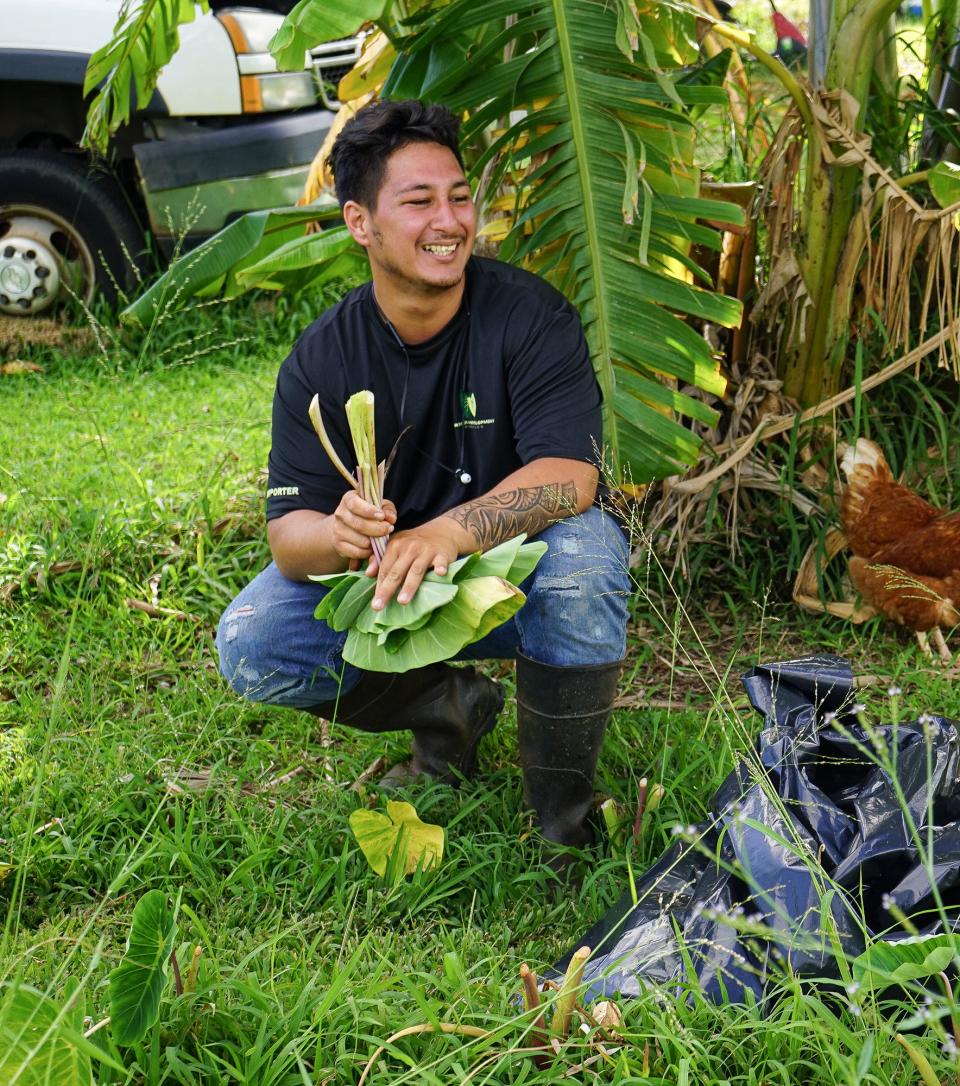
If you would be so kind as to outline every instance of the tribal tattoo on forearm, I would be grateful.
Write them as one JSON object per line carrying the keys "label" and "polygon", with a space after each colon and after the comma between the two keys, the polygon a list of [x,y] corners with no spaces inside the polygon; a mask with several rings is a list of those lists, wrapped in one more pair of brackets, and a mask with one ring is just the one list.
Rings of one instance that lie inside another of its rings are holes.
{"label": "tribal tattoo on forearm", "polygon": [[575,484],[571,481],[537,487],[519,488],[492,495],[484,496],[456,507],[445,514],[476,536],[482,549],[487,549],[522,533],[532,537],[551,524],[577,512],[577,492]]}

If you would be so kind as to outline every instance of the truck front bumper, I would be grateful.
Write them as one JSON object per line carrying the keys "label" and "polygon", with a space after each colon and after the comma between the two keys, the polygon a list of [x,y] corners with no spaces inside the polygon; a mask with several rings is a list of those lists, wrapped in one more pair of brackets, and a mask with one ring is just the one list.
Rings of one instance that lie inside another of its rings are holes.
{"label": "truck front bumper", "polygon": [[195,243],[211,235],[245,212],[294,204],[301,195],[310,165],[336,115],[324,108],[217,129],[201,126],[138,144],[133,149],[151,229],[168,256],[179,238]]}

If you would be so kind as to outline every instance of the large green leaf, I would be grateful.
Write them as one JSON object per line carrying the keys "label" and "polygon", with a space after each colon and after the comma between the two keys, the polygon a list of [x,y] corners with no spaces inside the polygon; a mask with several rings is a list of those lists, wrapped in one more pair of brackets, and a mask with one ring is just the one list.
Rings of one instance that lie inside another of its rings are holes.
{"label": "large green leaf", "polygon": [[404,629],[367,633],[354,626],[348,633],[343,652],[344,660],[364,670],[400,673],[452,658],[466,646],[480,639],[514,615],[526,600],[519,588],[497,577],[464,578],[457,586],[458,592],[448,604],[433,611],[429,622],[414,630]]}
{"label": "large green leaf", "polygon": [[547,544],[541,541],[525,544],[526,534],[522,533],[484,552],[476,552],[458,559],[449,566],[446,574],[440,576],[431,571],[424,579],[448,583],[457,583],[469,576],[493,576],[509,580],[515,585],[519,585],[532,572],[547,549]]}
{"label": "large green leaf", "polygon": [[[510,571],[520,552],[526,538],[525,534],[520,534],[482,553],[473,565],[469,567],[469,576],[491,576],[505,578],[509,576]],[[454,579],[460,579],[464,576],[467,570],[460,567],[454,574]],[[536,553],[534,566],[539,559],[541,553]],[[545,552],[546,547],[542,545]]]}
{"label": "large green leaf", "polygon": [[463,582],[457,596],[452,602],[438,617],[437,622],[469,622],[475,633],[461,647],[484,638],[496,628],[509,620],[526,603],[526,597],[520,589],[506,580],[498,577],[473,577]]}
{"label": "large green leaf", "polygon": [[176,931],[175,913],[163,891],[151,890],[140,899],[134,910],[125,954],[121,962],[110,974],[109,983],[112,1035],[117,1045],[131,1045],[142,1039],[148,1030],[158,1019],[161,996],[167,976],[167,967]]}
{"label": "large green leaf", "polygon": [[471,571],[472,576],[489,576],[500,577],[518,585],[532,572],[549,547],[544,541],[525,542],[526,536],[522,534],[483,553]]}
{"label": "large green leaf", "polygon": [[368,267],[367,259],[362,249],[356,244],[346,226],[340,225],[315,233],[298,236],[269,252],[261,259],[236,271],[236,282],[239,289],[253,288],[301,290],[336,277],[346,278],[361,275]]}
{"label": "large green leaf", "polygon": [[517,586],[531,574],[548,547],[543,541],[524,543],[526,536],[521,534],[482,554],[478,552],[454,561],[443,576],[428,572],[410,603],[402,605],[392,599],[382,611],[374,611],[369,607],[376,583],[359,570],[311,577],[330,589],[314,610],[315,618],[325,620],[335,631],[349,630],[342,657],[349,663],[368,671],[402,672],[452,658],[466,646],[482,638],[513,616],[527,599]]}
{"label": "large green leaf", "polygon": [[852,961],[852,970],[855,981],[875,988],[882,988],[915,980],[923,980],[948,969],[957,958],[959,945],[957,936],[949,934],[907,937],[894,941],[878,940]]}
{"label": "large green leaf", "polygon": [[949,207],[960,202],[960,165],[944,161],[936,164],[928,173],[928,183],[931,191],[941,208]]}
{"label": "large green leaf", "polygon": [[22,984],[0,985],[0,1086],[16,1083],[20,1086],[91,1086],[94,1080],[91,1065],[92,1058],[105,1062],[119,1070],[124,1070],[81,1034],[82,1012],[59,1005],[43,993]]}
{"label": "large green leaf", "polygon": [[[473,166],[476,174],[486,170],[495,181],[509,176],[517,187],[517,211],[500,255],[543,274],[579,307],[606,405],[605,439],[622,471],[638,482],[673,473],[696,461],[699,443],[677,416],[704,417],[703,405],[663,384],[687,383],[718,394],[725,386],[705,339],[682,320],[685,315],[731,327],[740,322],[740,303],[693,285],[689,243],[719,245],[717,234],[696,221],[705,214],[693,152],[697,130],[689,111],[723,101],[712,70],[705,85],[698,85],[695,18],[661,4],[610,3],[606,0],[459,0],[435,10],[400,45],[401,51],[384,93],[394,97],[419,96],[442,101],[466,115],[465,138],[478,139],[493,125],[505,129]],[[743,213],[725,208],[724,220],[741,219]],[[624,370],[631,380],[617,381]]]}
{"label": "large green leaf", "polygon": [[[326,619],[333,629],[338,629],[335,623],[335,615],[348,596],[362,587],[362,583],[358,579],[347,574],[335,574],[323,576],[314,576],[309,579],[328,584],[329,590],[315,608],[314,617],[318,619]],[[371,588],[376,587],[368,578]]]}
{"label": "large green leaf", "polygon": [[303,69],[306,52],[320,43],[353,35],[366,23],[379,20],[393,0],[300,0],[288,15],[270,43],[270,49],[280,68],[288,70]]}
{"label": "large green leaf", "polygon": [[194,249],[181,257],[146,291],[121,313],[121,320],[147,327],[162,313],[179,307],[192,296],[212,294],[221,291],[229,298],[247,289],[238,282],[239,274],[287,244],[307,237],[304,232],[308,222],[336,217],[340,212],[336,205],[327,202],[322,205],[256,211],[245,214]]}
{"label": "large green leaf", "polygon": [[423,620],[429,617],[436,609],[449,604],[458,593],[458,585],[439,583],[424,579],[411,600],[405,604],[400,604],[394,596],[381,611],[375,611],[369,607],[359,613],[353,624],[354,628],[367,633],[377,634],[381,631],[395,629],[412,629],[421,628],[424,624]]}
{"label": "large green leaf", "polygon": [[444,832],[442,827],[422,822],[411,804],[402,801],[388,800],[386,815],[378,811],[363,808],[353,811],[349,817],[349,824],[371,868],[382,877],[387,875],[388,867],[394,866],[398,876],[438,865],[442,858],[444,845]]}
{"label": "large green leaf", "polygon": [[[128,120],[133,103],[140,109],[148,105],[160,72],[179,47],[179,26],[193,20],[196,14],[195,0],[135,0],[121,6],[111,40],[93,54],[88,63],[83,92],[85,97],[95,88],[99,88],[88,109],[87,124],[81,143],[105,154],[110,135]],[[209,10],[209,0],[197,0],[202,12]]]}

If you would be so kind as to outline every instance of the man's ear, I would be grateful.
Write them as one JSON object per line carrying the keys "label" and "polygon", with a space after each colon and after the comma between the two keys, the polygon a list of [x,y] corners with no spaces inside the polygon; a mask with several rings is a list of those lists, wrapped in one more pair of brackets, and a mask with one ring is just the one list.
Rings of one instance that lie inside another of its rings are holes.
{"label": "man's ear", "polygon": [[370,234],[370,221],[367,209],[355,201],[347,201],[344,205],[342,211],[345,224],[356,242],[364,248],[368,247],[371,241]]}

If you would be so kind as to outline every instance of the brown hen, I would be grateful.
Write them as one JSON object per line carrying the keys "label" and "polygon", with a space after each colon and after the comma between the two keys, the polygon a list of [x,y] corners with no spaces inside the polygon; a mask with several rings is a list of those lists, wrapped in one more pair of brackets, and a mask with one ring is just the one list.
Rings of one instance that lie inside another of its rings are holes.
{"label": "brown hen", "polygon": [[860,439],[845,451],[841,464],[848,481],[841,499],[841,518],[847,539],[854,554],[849,563],[851,579],[863,598],[884,616],[913,630],[924,653],[930,654],[927,636],[930,632],[943,660],[951,659],[941,630],[960,624],[960,512],[945,513],[895,481],[878,445],[866,439]]}

